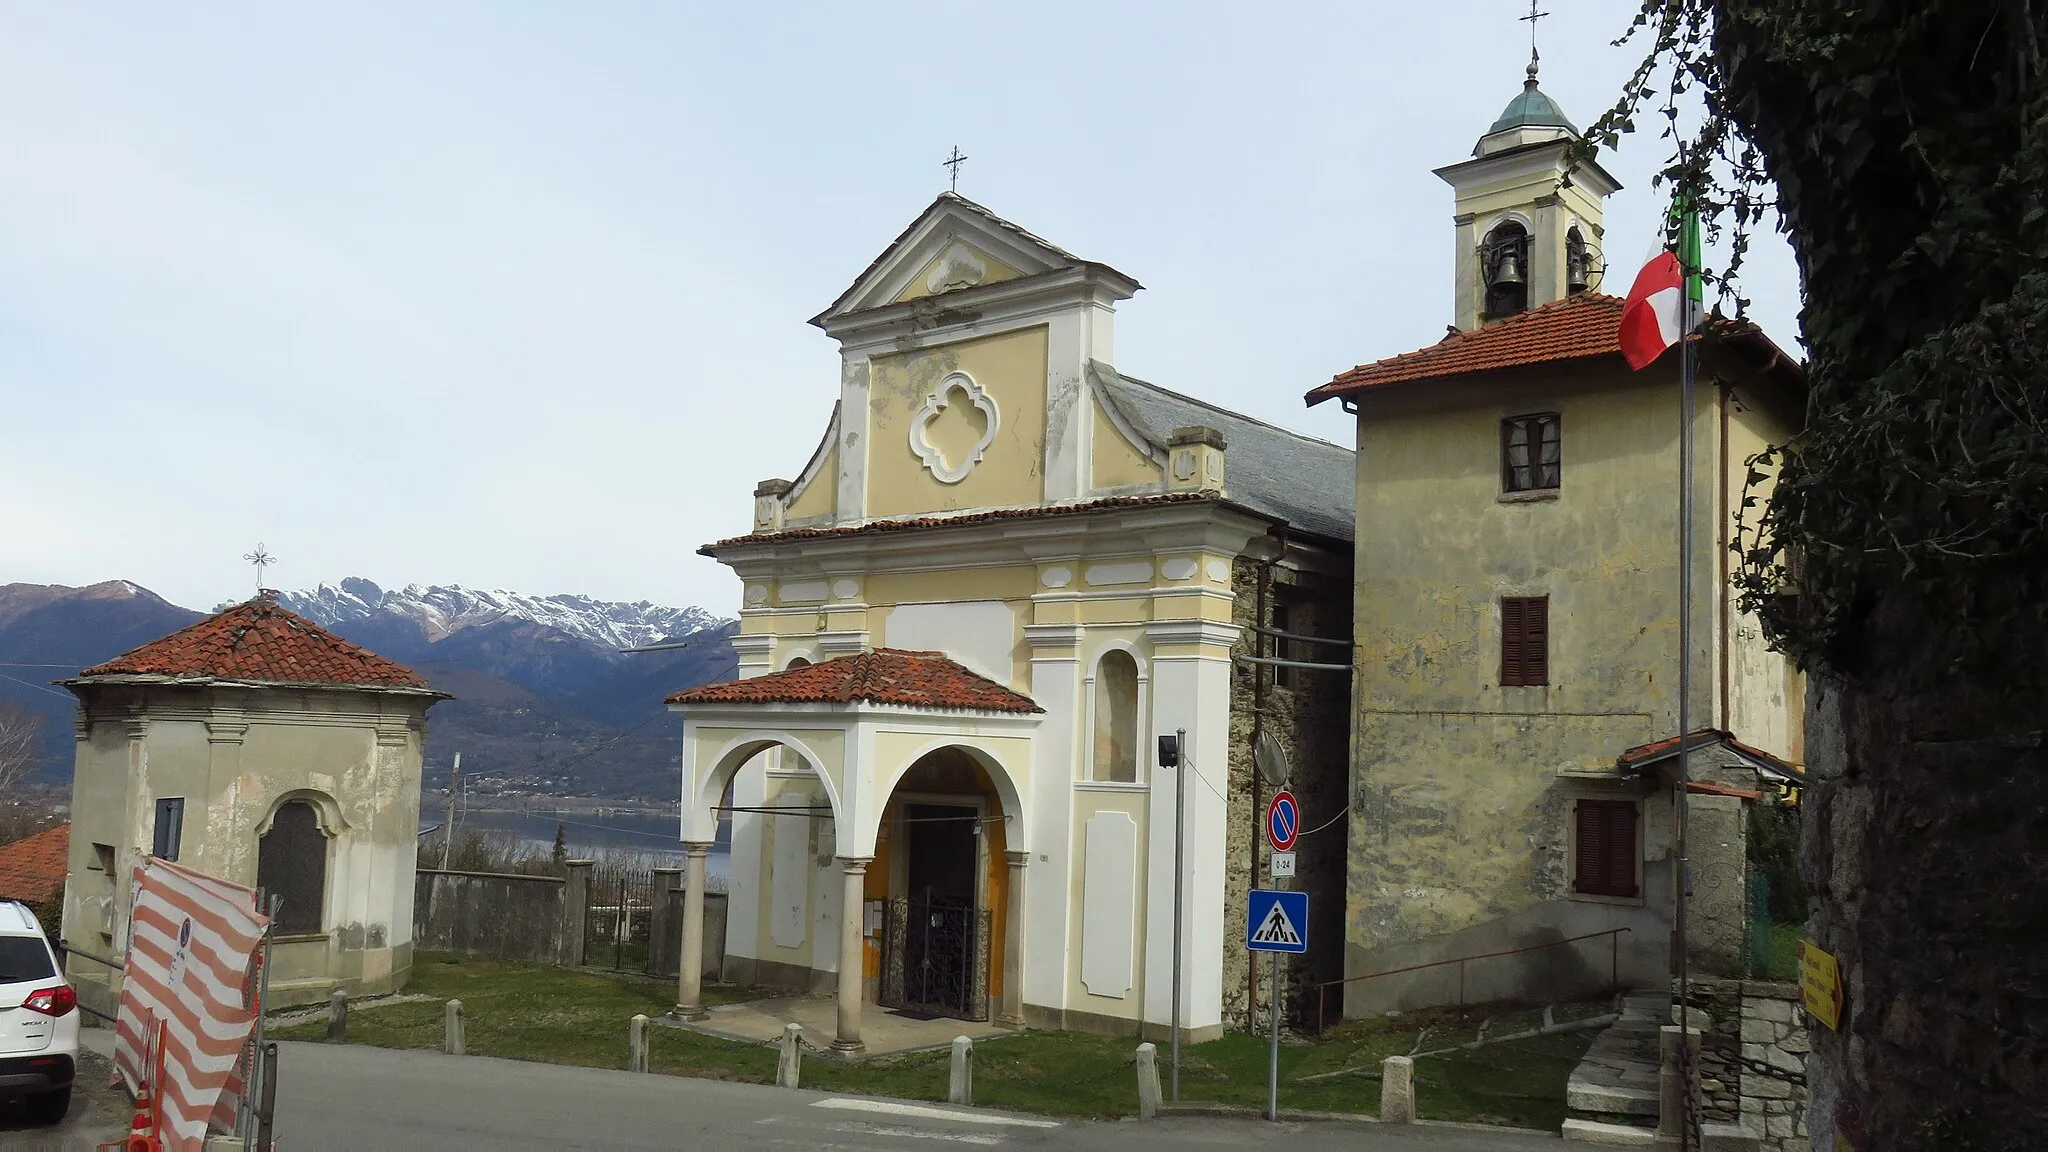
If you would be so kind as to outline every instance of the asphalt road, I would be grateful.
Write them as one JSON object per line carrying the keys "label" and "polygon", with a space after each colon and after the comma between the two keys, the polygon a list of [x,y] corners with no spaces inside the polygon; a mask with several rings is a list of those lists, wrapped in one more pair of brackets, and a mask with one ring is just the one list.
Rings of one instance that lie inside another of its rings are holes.
{"label": "asphalt road", "polygon": [[[1541,1134],[1443,1125],[1385,1128],[1370,1125],[1183,1116],[1143,1124],[1058,1122],[1039,1117],[713,1081],[352,1046],[281,1044],[277,1136],[282,1149],[483,1149],[502,1150],[800,1149],[818,1152],[961,1148],[1102,1150],[1106,1152],[1167,1152],[1172,1149],[1285,1149],[1289,1152],[1514,1152],[1530,1148],[1557,1152],[1561,1141]],[[32,1134],[0,1125],[0,1147],[89,1148],[91,1138],[108,1139],[106,1109],[75,1110],[63,1129],[26,1145]]]}

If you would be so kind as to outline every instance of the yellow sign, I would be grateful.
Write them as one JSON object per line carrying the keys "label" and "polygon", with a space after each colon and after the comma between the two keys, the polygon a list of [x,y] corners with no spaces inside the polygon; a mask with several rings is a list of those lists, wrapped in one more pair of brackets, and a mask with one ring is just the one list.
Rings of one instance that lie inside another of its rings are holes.
{"label": "yellow sign", "polygon": [[1838,1030],[1843,1001],[1836,958],[1803,939],[1799,945],[1802,991],[1805,1010],[1811,1017],[1832,1030]]}

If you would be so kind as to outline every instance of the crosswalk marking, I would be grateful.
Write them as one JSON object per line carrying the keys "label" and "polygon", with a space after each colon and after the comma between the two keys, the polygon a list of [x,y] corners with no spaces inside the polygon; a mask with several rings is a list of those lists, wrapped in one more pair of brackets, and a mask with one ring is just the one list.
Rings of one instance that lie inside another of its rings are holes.
{"label": "crosswalk marking", "polygon": [[1257,943],[1297,946],[1302,943],[1300,935],[1286,914],[1281,903],[1275,902],[1251,939]]}
{"label": "crosswalk marking", "polygon": [[848,1098],[828,1098],[813,1102],[812,1107],[877,1113],[959,1123],[1037,1128],[1059,1128],[1061,1123],[1054,1121],[958,1111],[876,1099]]}

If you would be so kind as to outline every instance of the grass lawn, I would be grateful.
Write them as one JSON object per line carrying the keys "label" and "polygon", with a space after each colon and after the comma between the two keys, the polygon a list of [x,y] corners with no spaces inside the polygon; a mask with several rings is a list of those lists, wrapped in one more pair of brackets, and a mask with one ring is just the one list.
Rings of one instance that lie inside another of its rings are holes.
{"label": "grass lawn", "polygon": [[1761,942],[1760,954],[1761,968],[1756,974],[1758,979],[1785,982],[1797,982],[1800,978],[1798,948],[1804,929],[1803,924],[1759,924],[1755,930],[1768,934]]}
{"label": "grass lawn", "polygon": [[[351,1013],[349,1041],[388,1047],[439,1049],[444,1000],[464,1001],[467,1050],[474,1054],[597,1067],[624,1067],[628,1021],[635,1012],[659,1017],[674,1005],[673,982],[425,953],[417,957],[407,992],[434,998]],[[1032,1031],[978,1042],[975,1054],[975,1104],[1077,1118],[1112,1118],[1135,1113],[1134,1038]],[[1419,1111],[1426,1118],[1557,1129],[1564,1117],[1564,1083],[1594,1033],[1539,1037],[1418,1060],[1415,1073]],[[1463,1015],[1446,1011],[1342,1025],[1319,1044],[1283,1042],[1280,1053],[1281,1107],[1332,1112],[1377,1113],[1378,1081],[1355,1075],[1305,1082],[1299,1078],[1356,1067],[1376,1074],[1381,1057],[1415,1051],[1418,1033],[1428,1027],[1421,1052],[1472,1039],[1486,1012],[1476,1008]],[[1265,1038],[1236,1033],[1182,1050],[1181,1099],[1263,1108],[1267,1094],[1268,1050]],[[943,1102],[948,1082],[947,1054],[942,1050],[847,1065],[812,1057],[802,1067],[806,1088]],[[650,1065],[655,1072],[759,1083],[773,1082],[775,1051],[663,1027],[650,1028]],[[324,1036],[324,1019],[274,1029],[279,1039],[318,1041]],[[767,995],[761,990],[705,987],[707,1005]],[[1535,1013],[1497,1018],[1488,1031],[1495,1036],[1534,1027]],[[1169,1075],[1169,1051],[1162,1045],[1159,1057],[1163,1087]]]}

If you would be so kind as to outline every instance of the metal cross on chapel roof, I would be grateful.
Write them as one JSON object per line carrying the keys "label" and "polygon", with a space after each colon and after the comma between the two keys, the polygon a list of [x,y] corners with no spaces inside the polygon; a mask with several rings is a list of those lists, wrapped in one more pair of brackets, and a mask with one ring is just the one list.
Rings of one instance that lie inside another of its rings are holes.
{"label": "metal cross on chapel roof", "polygon": [[1531,46],[1531,63],[1529,71],[1533,79],[1539,57],[1537,49],[1537,22],[1550,14],[1538,10],[1538,0],[1530,0],[1530,10],[1527,16],[1518,17],[1519,21],[1526,22],[1530,24]]}
{"label": "metal cross on chapel roof", "polygon": [[969,158],[962,154],[956,145],[952,149],[950,155],[941,163],[950,169],[950,178],[951,190],[957,194],[958,173],[960,166]]}
{"label": "metal cross on chapel roof", "polygon": [[257,587],[260,593],[264,586],[263,575],[263,568],[277,561],[266,551],[263,543],[260,541],[255,551],[244,555],[243,559],[251,564],[256,568],[257,576]]}

